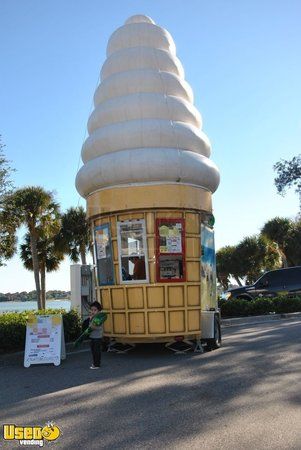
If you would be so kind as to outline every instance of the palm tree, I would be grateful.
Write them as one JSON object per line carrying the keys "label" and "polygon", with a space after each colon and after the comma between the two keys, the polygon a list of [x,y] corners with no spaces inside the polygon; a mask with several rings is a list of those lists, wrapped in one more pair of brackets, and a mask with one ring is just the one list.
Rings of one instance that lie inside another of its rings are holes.
{"label": "palm tree", "polygon": [[81,259],[82,264],[86,265],[86,254],[90,244],[90,233],[89,226],[84,208],[80,206],[81,207],[71,207],[61,216],[61,230],[58,236],[59,246],[65,254],[68,254],[71,260],[76,263]]}
{"label": "palm tree", "polygon": [[235,255],[236,260],[240,262],[239,273],[240,278],[246,277],[246,284],[253,284],[259,277],[260,275],[268,270],[273,270],[279,268],[281,265],[281,258],[278,247],[275,243],[269,241],[266,237],[259,234],[259,235],[250,236],[245,238],[236,246]]}
{"label": "palm tree", "polygon": [[[64,260],[64,255],[57,247],[55,243],[57,241],[53,237],[47,238],[40,233],[38,238],[37,245],[37,250],[39,261],[39,267],[41,286],[41,298],[42,308],[45,309],[46,305],[46,271],[50,272],[58,270],[60,263]],[[32,271],[33,269],[33,262],[30,243],[30,236],[28,232],[24,239],[24,243],[20,247],[20,256],[25,268]]]}
{"label": "palm tree", "polygon": [[236,246],[226,246],[219,249],[216,253],[216,262],[217,276],[218,280],[222,285],[224,289],[227,289],[230,281],[231,275],[236,281],[239,286],[243,286],[238,274],[240,266],[239,261],[235,258],[235,254]]}
{"label": "palm tree", "polygon": [[216,252],[217,264],[217,274],[219,282],[226,288],[228,287],[230,277],[233,277],[240,286],[242,285],[241,280],[245,280],[248,284],[255,282],[263,272],[279,268],[281,260],[281,256],[277,245],[269,240],[265,236],[259,235],[246,237],[237,246],[227,246],[220,249]]}
{"label": "palm tree", "polygon": [[59,206],[54,200],[52,192],[45,191],[42,187],[30,186],[15,190],[13,193],[6,196],[2,204],[3,211],[11,220],[14,225],[14,232],[22,225],[26,226],[30,239],[30,246],[32,257],[32,263],[35,281],[37,296],[38,308],[42,309],[41,287],[40,280],[40,265],[37,244],[39,236],[42,229],[45,236],[52,236],[57,232],[59,225]]}
{"label": "palm tree", "polygon": [[287,248],[287,242],[289,237],[292,232],[294,227],[294,222],[287,218],[276,217],[266,222],[261,230],[261,234],[267,237],[270,241],[274,242],[278,245],[279,251],[281,255],[283,267],[294,265],[291,257],[289,252]]}

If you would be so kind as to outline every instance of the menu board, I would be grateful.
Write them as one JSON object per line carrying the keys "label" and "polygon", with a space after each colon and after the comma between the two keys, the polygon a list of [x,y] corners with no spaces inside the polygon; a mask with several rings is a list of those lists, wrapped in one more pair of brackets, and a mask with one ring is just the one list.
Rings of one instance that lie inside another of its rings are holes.
{"label": "menu board", "polygon": [[176,278],[177,280],[180,276],[179,265],[179,260],[177,259],[173,260],[169,259],[170,260],[166,260],[160,261],[160,279],[171,279]]}
{"label": "menu board", "polygon": [[24,366],[28,367],[32,364],[39,364],[52,363],[56,366],[60,365],[61,359],[66,358],[64,335],[62,317],[61,313],[54,315],[29,315],[26,328],[26,337],[24,359]]}
{"label": "menu board", "polygon": [[182,223],[169,223],[167,222],[159,226],[160,247],[159,248],[161,254],[168,253],[182,253],[182,238],[181,234],[182,230]]}

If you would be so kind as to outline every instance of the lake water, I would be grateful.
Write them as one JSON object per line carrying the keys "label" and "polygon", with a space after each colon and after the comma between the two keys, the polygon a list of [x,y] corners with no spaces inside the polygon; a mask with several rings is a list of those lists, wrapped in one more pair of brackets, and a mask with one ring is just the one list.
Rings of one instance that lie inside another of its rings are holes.
{"label": "lake water", "polygon": [[[9,301],[11,302],[0,302],[0,314],[3,312],[21,312],[27,310],[36,310],[37,308],[37,302],[35,301],[19,302],[15,302]],[[46,308],[57,309],[64,309],[68,312],[71,308],[71,301],[69,300],[46,300]]]}

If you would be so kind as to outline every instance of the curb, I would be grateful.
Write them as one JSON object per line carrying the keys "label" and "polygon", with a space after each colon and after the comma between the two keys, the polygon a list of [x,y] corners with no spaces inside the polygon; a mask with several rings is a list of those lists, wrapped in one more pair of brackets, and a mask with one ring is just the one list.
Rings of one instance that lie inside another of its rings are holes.
{"label": "curb", "polygon": [[[262,323],[287,319],[301,318],[301,312],[296,312],[294,313],[289,313],[275,314],[255,316],[242,317],[236,318],[222,319],[221,324],[222,328],[227,328],[232,326],[236,326],[253,324]],[[20,356],[24,357],[24,351],[17,351],[19,352],[6,353],[0,354],[1,359],[7,359],[11,357],[16,357]],[[71,343],[66,343],[66,354],[78,353],[78,350],[74,349],[72,341]],[[82,351],[86,351],[89,346],[89,341],[84,341],[82,344]]]}
{"label": "curb", "polygon": [[265,315],[253,316],[234,318],[226,319],[222,319],[221,323],[222,327],[227,327],[239,325],[244,325],[261,323],[280,320],[287,319],[301,318],[301,312],[296,312],[294,313],[289,313],[275,314]]}

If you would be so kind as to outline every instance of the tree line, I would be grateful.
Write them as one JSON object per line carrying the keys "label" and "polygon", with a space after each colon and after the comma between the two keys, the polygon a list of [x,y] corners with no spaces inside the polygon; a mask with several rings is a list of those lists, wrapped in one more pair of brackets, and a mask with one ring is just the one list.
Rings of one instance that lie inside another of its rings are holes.
{"label": "tree line", "polygon": [[254,283],[264,272],[280,268],[301,265],[301,218],[293,220],[286,218],[277,217],[265,223],[258,235],[244,238],[238,245],[222,247],[216,254],[217,262],[217,277],[223,288],[228,289],[231,277],[236,281],[238,285]]}
{"label": "tree line", "polygon": [[[22,292],[8,293],[1,293],[0,291],[0,302],[5,302],[12,301],[17,302],[36,301],[37,299],[37,295],[35,290],[33,291],[28,292],[24,291]],[[46,299],[53,300],[66,299],[70,299],[71,292],[69,291],[54,290],[50,290],[46,292]]]}
{"label": "tree line", "polygon": [[34,275],[37,299],[39,309],[45,309],[46,303],[46,272],[57,271],[66,254],[70,257],[73,262],[77,262],[81,259],[82,264],[86,264],[86,255],[89,245],[89,228],[84,209],[80,207],[72,207],[62,214],[59,205],[55,200],[53,194],[38,186],[30,186],[14,190],[5,196],[1,204],[0,219],[2,226],[2,232],[7,238],[0,255],[0,265],[5,260],[11,258],[17,251],[17,231],[21,226],[25,226],[26,232],[23,241],[19,247],[19,255],[25,268],[33,271]]}
{"label": "tree line", "polygon": [[[4,145],[0,143],[0,266],[4,264],[18,252],[21,259],[26,269],[33,271],[36,290],[36,297],[39,309],[45,309],[46,303],[46,272],[57,271],[66,254],[70,257],[73,262],[77,262],[81,259],[82,264],[86,264],[86,254],[90,246],[89,227],[83,207],[71,207],[66,212],[62,212],[52,193],[39,186],[29,186],[17,189],[13,188],[10,177],[12,171],[3,151]],[[17,233],[21,226],[25,226],[26,232],[22,242],[18,247]]]}
{"label": "tree line", "polygon": [[299,218],[292,220],[285,218],[277,217],[268,221],[262,228],[260,234],[244,238],[240,243],[235,246],[226,246],[220,249],[217,253],[217,274],[218,280],[224,289],[228,289],[231,277],[236,281],[238,285],[254,283],[260,275],[269,270],[297,265],[301,265],[301,155],[297,155],[290,160],[280,160],[274,166],[276,176],[274,181],[277,191],[280,195],[285,195],[287,189],[295,188],[295,192],[299,195],[300,207]]}

